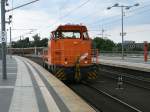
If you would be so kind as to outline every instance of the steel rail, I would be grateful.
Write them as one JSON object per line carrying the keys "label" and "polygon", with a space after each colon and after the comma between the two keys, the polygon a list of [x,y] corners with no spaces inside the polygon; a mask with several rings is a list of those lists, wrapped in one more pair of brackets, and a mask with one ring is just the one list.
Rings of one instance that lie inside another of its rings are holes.
{"label": "steel rail", "polygon": [[[125,73],[121,73],[122,76],[134,79],[141,81],[150,83],[150,78],[146,78],[141,76],[139,77],[140,76],[137,77],[131,74]],[[114,71],[111,73],[118,74],[119,74],[119,72]],[[108,72],[108,70],[106,71],[105,69],[101,69],[99,70]]]}
{"label": "steel rail", "polygon": [[90,102],[85,96],[80,94],[70,85],[65,84],[70,88],[77,94],[84,99],[85,102],[89,105],[97,112],[103,112],[102,109],[95,105],[96,104],[90,103]]}
{"label": "steel rail", "polygon": [[[121,73],[121,75],[126,78],[130,78],[132,81],[134,79],[134,81],[137,80],[137,81],[141,81],[145,83],[149,83],[150,85],[150,81],[146,80],[143,80],[141,77],[141,79],[130,75],[129,77],[129,74],[124,75],[126,74],[122,75]],[[142,84],[136,84],[131,82],[131,81],[123,80],[123,82],[127,83],[134,86],[145,89],[150,91],[150,86],[149,88],[141,85]],[[119,76],[120,73],[118,72],[116,72],[112,71],[114,72],[106,70],[102,70],[100,71],[112,74],[116,74],[114,75]],[[110,76],[106,75],[102,75],[109,78],[116,79],[117,81],[117,78]],[[127,77],[127,75],[128,75],[128,76]]]}
{"label": "steel rail", "polygon": [[91,88],[95,90],[100,94],[102,94],[114,100],[115,101],[120,102],[118,103],[122,104],[127,107],[135,111],[136,112],[144,112],[140,110],[135,107],[134,107],[131,105],[125,102],[124,102],[117,98],[113,96],[108,93],[107,93],[104,91],[100,90],[93,86],[92,86],[89,84],[85,82],[82,82],[82,84],[84,84],[86,86]]}

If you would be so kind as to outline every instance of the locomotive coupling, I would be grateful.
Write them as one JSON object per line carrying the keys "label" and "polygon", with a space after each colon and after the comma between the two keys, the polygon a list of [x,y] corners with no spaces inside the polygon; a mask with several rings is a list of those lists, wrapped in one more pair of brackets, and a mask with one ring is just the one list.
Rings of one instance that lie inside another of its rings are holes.
{"label": "locomotive coupling", "polygon": [[80,64],[79,57],[77,57],[77,60],[75,66],[75,77],[74,77],[77,82],[79,82],[81,79],[80,68]]}

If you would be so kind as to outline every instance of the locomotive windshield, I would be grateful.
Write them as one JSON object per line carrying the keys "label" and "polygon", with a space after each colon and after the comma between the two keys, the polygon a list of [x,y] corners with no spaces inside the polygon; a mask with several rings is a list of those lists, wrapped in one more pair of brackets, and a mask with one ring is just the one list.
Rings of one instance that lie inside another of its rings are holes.
{"label": "locomotive windshield", "polygon": [[80,32],[75,31],[77,32],[73,31],[57,31],[53,33],[53,37],[56,38],[80,38],[81,36]]}
{"label": "locomotive windshield", "polygon": [[62,38],[80,38],[80,32],[72,32],[74,31],[64,32],[62,30],[61,35],[62,33]]}

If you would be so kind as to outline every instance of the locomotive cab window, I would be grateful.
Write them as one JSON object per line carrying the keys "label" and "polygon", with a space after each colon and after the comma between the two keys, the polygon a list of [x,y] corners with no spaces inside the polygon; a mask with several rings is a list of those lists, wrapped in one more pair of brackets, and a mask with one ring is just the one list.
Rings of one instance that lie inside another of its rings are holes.
{"label": "locomotive cab window", "polygon": [[55,38],[59,38],[59,32],[55,32],[54,37]]}
{"label": "locomotive cab window", "polygon": [[80,38],[80,32],[62,32],[62,37],[65,38]]}
{"label": "locomotive cab window", "polygon": [[88,39],[89,37],[88,38],[88,33],[87,32],[83,32],[83,37],[84,39]]}

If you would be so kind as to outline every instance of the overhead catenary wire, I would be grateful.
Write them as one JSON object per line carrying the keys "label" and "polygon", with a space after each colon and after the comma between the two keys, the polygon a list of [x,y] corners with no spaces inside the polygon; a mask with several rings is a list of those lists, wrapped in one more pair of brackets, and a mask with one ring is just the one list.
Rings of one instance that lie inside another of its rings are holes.
{"label": "overhead catenary wire", "polygon": [[78,10],[92,0],[88,0],[84,2],[78,6],[69,11],[68,13],[61,17],[61,19],[65,18],[69,16],[74,12],[77,10]]}
{"label": "overhead catenary wire", "polygon": [[[124,17],[127,19],[130,17],[135,15],[136,14],[141,14],[146,13],[150,11],[150,7],[149,9],[138,11],[133,14],[132,14]],[[112,24],[119,21],[120,20],[122,19],[116,19],[115,21],[107,23],[104,25],[108,24]]]}
{"label": "overhead catenary wire", "polygon": [[[67,13],[63,16],[61,16],[61,20],[67,18],[73,14],[76,10],[78,10],[85,5],[91,1],[92,0],[86,0],[86,1],[82,3],[76,7],[72,9]],[[118,18],[112,21],[108,21],[111,19],[120,16],[118,15],[117,15],[113,17],[107,19],[106,17],[106,19],[102,19],[98,21],[97,22],[97,23],[95,22],[96,25],[98,23],[98,25],[100,21],[103,21],[105,27],[105,25],[108,25],[113,24],[119,22],[117,21],[121,19],[119,18]],[[59,22],[59,18],[58,20],[56,20],[53,24],[46,27],[44,28],[50,28],[57,24]],[[142,7],[136,8],[135,11],[136,11],[141,8],[145,9],[145,6],[148,7],[150,4],[144,6]],[[134,11],[132,10],[130,11],[128,11],[132,13]],[[87,18],[88,18],[88,16],[84,17]],[[90,24],[88,24],[86,25],[89,25],[90,26]],[[93,25],[95,24],[92,24],[91,25]],[[44,30],[43,28],[42,30]],[[90,17],[90,14],[89,15]],[[126,17],[127,19],[127,16]]]}
{"label": "overhead catenary wire", "polygon": [[[150,30],[150,28],[142,30],[140,30],[128,31],[128,33],[132,33],[145,32],[149,32]],[[99,32],[101,30],[94,30],[93,31],[92,29],[87,31],[91,32]]]}
{"label": "overhead catenary wire", "polygon": [[[126,19],[129,19],[129,17],[134,16],[136,14],[142,14],[150,11],[149,6],[148,9],[143,8],[145,9],[141,10],[136,11],[138,10],[136,9],[134,10],[134,14],[133,11],[130,11],[130,12],[128,16],[125,16]],[[118,18],[114,20],[106,23],[103,23],[103,26],[104,24],[106,28],[106,25],[110,25],[108,26],[115,24],[116,24],[121,21],[121,18],[118,19]],[[145,5],[148,6],[150,5],[150,4],[147,4],[149,5]],[[143,30],[142,32],[144,32]],[[135,31],[134,33],[136,33]],[[144,6],[143,5],[143,7],[144,7]],[[139,9],[139,8],[138,7],[138,9]],[[90,26],[90,25],[89,24],[89,26]],[[98,26],[98,25],[97,24],[97,26]],[[130,32],[129,31],[129,33],[130,33]],[[132,33],[132,32],[131,31],[131,33]]]}
{"label": "overhead catenary wire", "polygon": [[[109,21],[110,19],[114,18],[118,19],[113,20],[112,22],[113,24],[115,20],[116,21],[121,20],[119,19],[118,18],[117,17],[121,14],[117,14],[117,15],[107,18],[103,18],[99,20],[98,19],[95,23],[95,21],[89,24],[87,25],[89,25],[100,22],[101,21],[103,21],[105,24],[105,21]],[[143,9],[150,6],[150,4],[147,4],[143,6],[138,8],[127,11],[130,13],[131,12],[136,12],[138,10]],[[88,15],[83,17],[80,19],[79,19],[81,22],[82,24],[83,20],[88,19],[93,15],[98,12],[97,10],[97,12],[89,14]],[[111,20],[110,22],[106,23],[108,24],[111,23]],[[148,3],[147,1],[146,3]]]}
{"label": "overhead catenary wire", "polygon": [[[88,25],[93,25],[100,22],[100,21],[103,21],[103,25],[114,24],[115,22],[119,22],[119,20],[121,21],[121,18],[120,17],[119,18],[116,18],[116,17],[118,17],[119,15],[115,15],[115,16],[109,18],[106,18],[105,19],[103,18],[103,19],[98,20],[96,22],[95,21],[91,23],[88,24]],[[141,9],[144,9],[145,7],[148,7],[149,8],[148,6],[150,6],[150,4],[144,6],[139,8],[133,9],[134,10],[128,11],[128,16],[125,16],[125,18],[127,18],[139,13],[141,13],[141,12],[144,13],[150,11],[150,9],[142,10]],[[112,18],[116,18],[116,19],[110,20],[110,19],[112,19]],[[129,15],[130,14],[132,13],[132,15]],[[107,23],[106,21],[108,21]],[[134,13],[134,14],[133,14]],[[110,20],[110,21],[109,20]]]}
{"label": "overhead catenary wire", "polygon": [[[91,1],[92,0],[86,0],[86,1],[82,3],[68,12],[68,13],[61,17],[61,21],[62,20],[66,18],[72,14],[74,12],[78,10],[85,5]],[[51,24],[53,25],[45,27],[43,30],[44,30],[51,27],[55,26],[60,20],[59,18],[53,23]]]}
{"label": "overhead catenary wire", "polygon": [[[56,24],[57,26],[57,24],[60,20],[59,19],[61,18],[62,21],[63,19],[67,18],[77,10],[78,10],[85,5],[91,1],[92,0],[88,0],[82,3],[76,7],[72,9],[66,14],[63,16],[62,16],[58,19],[53,23],[52,24],[41,29],[40,32],[46,30],[44,29],[53,28]],[[112,20],[110,19],[115,18],[119,16],[119,14],[112,17],[108,18],[102,18],[102,19],[95,22],[96,21],[94,21],[95,25],[97,23],[99,24],[100,21],[103,21],[102,25],[103,24],[105,25],[103,26],[113,24],[118,22],[120,19],[120,17],[118,20],[118,18],[114,20],[109,22],[109,20]],[[130,10],[129,13],[131,13],[135,11],[135,12],[141,9],[145,9],[146,7],[150,6],[150,4],[147,4],[145,3],[149,3],[147,2],[143,2],[147,5],[144,5],[144,6],[134,9]],[[93,14],[92,12],[92,14],[88,14],[87,16],[82,18],[82,19],[79,20],[81,20],[84,19],[83,20],[90,17],[87,17]],[[93,25],[94,25],[93,23],[89,23],[91,24],[87,23],[88,26]],[[107,23],[105,22],[108,21]]]}

